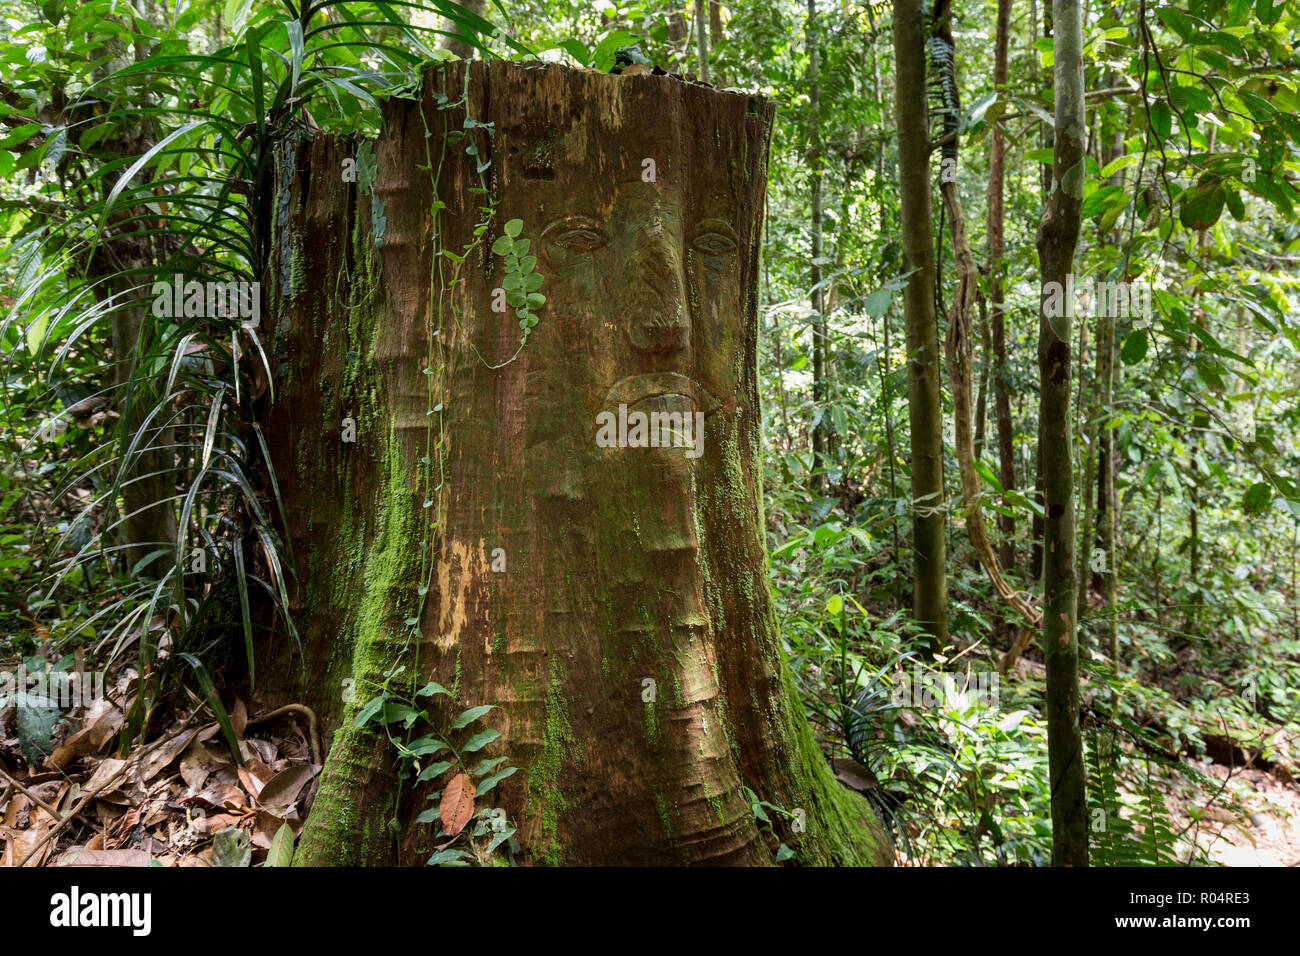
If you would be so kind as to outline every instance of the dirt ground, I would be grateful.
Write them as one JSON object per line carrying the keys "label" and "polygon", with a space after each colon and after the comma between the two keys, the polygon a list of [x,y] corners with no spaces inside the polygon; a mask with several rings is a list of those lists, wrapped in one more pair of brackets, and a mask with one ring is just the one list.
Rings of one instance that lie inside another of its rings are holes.
{"label": "dirt ground", "polygon": [[[1246,768],[1231,769],[1219,764],[1204,761],[1193,763],[1204,773],[1227,783],[1228,790],[1246,811],[1244,815],[1216,806],[1203,813],[1199,826],[1193,828],[1197,846],[1207,849],[1212,860],[1217,864],[1230,867],[1279,866],[1300,866],[1300,787],[1283,772],[1281,781],[1271,772]],[[1178,821],[1184,826],[1192,820],[1185,804],[1175,800]]]}

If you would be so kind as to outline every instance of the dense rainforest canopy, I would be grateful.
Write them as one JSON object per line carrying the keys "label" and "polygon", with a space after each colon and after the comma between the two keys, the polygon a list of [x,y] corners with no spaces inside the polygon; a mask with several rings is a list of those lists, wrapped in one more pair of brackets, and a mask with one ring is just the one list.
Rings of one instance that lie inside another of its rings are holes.
{"label": "dense rainforest canopy", "polygon": [[1300,859],[1300,443],[1300,9],[1277,0],[1125,0],[478,2],[0,0],[0,447],[0,865],[524,864],[1295,865]]}

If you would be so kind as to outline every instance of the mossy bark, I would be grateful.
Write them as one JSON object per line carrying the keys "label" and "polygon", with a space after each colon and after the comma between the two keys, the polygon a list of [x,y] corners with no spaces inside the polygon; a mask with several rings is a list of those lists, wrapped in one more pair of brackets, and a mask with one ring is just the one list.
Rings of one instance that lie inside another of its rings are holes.
{"label": "mossy bark", "polygon": [[935,302],[936,263],[931,221],[932,205],[926,103],[926,37],[925,22],[921,0],[896,0],[894,7],[894,43],[897,68],[896,109],[899,150],[900,210],[905,270],[910,276],[903,295],[906,329],[911,460],[914,565],[912,602],[914,619],[927,635],[931,654],[937,654],[947,642],[946,517],[943,475],[943,435],[939,341]]}
{"label": "mossy bark", "polygon": [[[522,862],[559,864],[772,863],[772,846],[756,826],[747,793],[802,815],[800,832],[777,820],[778,834],[806,864],[888,863],[888,843],[864,800],[835,782],[812,736],[788,672],[771,605],[763,536],[757,371],[757,264],[772,105],[659,76],[623,77],[541,64],[453,63],[429,69],[415,97],[385,103],[385,134],[373,145],[374,171],[349,184],[341,172],[360,151],[351,141],[322,135],[281,160],[285,196],[268,273],[278,311],[266,333],[276,392],[267,426],[298,577],[293,606],[303,645],[281,642],[268,695],[308,700],[332,738],[297,859],[312,864],[424,863],[434,845],[434,826],[414,822],[437,783],[399,785],[387,741],[351,721],[391,668],[404,664],[403,687],[433,679],[453,690],[455,701],[438,696],[433,719],[445,726],[467,706],[495,704],[485,723],[503,734],[480,753],[520,767],[488,797],[517,825]],[[524,348],[515,311],[493,311],[506,277],[490,246],[512,219],[520,219],[548,299]],[[704,415],[697,447],[600,447],[598,414],[639,411]],[[344,441],[345,418],[355,422],[355,442]]]}
{"label": "mossy bark", "polygon": [[1080,721],[1076,591],[1076,532],[1071,395],[1072,363],[1072,303],[1058,309],[1050,306],[1053,283],[1059,300],[1070,279],[1080,227],[1084,177],[1085,107],[1082,60],[1082,8],[1079,0],[1053,0],[1055,133],[1054,158],[1051,188],[1038,230],[1041,290],[1038,358],[1040,373],[1040,446],[1044,509],[1042,646],[1046,665],[1046,701],[1052,805],[1054,866],[1086,866],[1088,862],[1087,811]]}

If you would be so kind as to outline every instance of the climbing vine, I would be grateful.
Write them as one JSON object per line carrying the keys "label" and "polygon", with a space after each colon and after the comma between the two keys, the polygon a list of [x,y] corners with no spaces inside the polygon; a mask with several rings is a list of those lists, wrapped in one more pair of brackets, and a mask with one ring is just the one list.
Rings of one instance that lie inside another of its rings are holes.
{"label": "climbing vine", "polygon": [[[450,847],[468,824],[464,809],[516,770],[505,757],[483,759],[471,768],[464,758],[500,736],[499,730],[480,730],[456,749],[448,732],[431,732],[412,738],[418,725],[437,726],[420,699],[445,695],[454,701],[459,697],[458,681],[450,690],[433,681],[418,689],[420,625],[436,565],[435,538],[445,518],[447,420],[445,414],[451,371],[446,340],[449,329],[464,333],[456,292],[464,282],[465,263],[473,261],[497,213],[487,176],[491,163],[478,136],[491,137],[494,125],[470,116],[469,69],[465,69],[462,93],[455,99],[440,90],[430,95],[442,121],[440,131],[431,127],[425,110],[418,111],[424,128],[424,164],[418,168],[429,173],[432,197],[430,208],[429,336],[423,371],[427,379],[426,430],[416,483],[421,503],[420,558],[416,608],[404,622],[407,637],[398,659],[403,661],[416,645],[408,692],[402,692],[395,684],[408,671],[403,663],[386,672],[383,688],[356,715],[354,727],[377,723],[398,752],[400,780],[432,781],[455,769],[445,788],[428,795],[441,803],[418,816],[417,823],[442,822],[441,837],[448,838],[428,862],[440,865],[463,865],[473,859],[483,864],[514,832],[498,809],[482,811],[478,823],[468,831],[470,850]],[[505,279],[493,296],[494,312],[500,299],[515,310],[521,331],[519,347],[503,363],[491,364],[471,341],[470,349],[488,369],[500,369],[519,357],[547,299],[540,291],[543,281],[528,239],[522,238],[523,221],[513,218],[491,245],[491,252],[503,260]],[[444,214],[449,205],[438,194],[451,146],[459,145],[474,164],[477,183],[468,192],[482,198],[470,239],[453,250],[444,245]],[[381,201],[372,193],[378,165],[367,145],[358,151],[358,184],[371,195],[371,228],[379,247],[386,222]],[[483,704],[462,711],[449,730],[465,729],[493,708]],[[452,757],[422,766],[422,759],[450,750]],[[465,116],[459,129],[452,128],[452,112],[463,109]],[[419,83],[414,95],[422,96]]]}

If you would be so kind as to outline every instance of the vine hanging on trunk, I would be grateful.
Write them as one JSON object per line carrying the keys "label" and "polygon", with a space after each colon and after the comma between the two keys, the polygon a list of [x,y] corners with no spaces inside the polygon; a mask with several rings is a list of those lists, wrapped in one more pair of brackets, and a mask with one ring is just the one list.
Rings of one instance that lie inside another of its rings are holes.
{"label": "vine hanging on trunk", "polygon": [[950,173],[948,160],[956,161],[958,145],[958,102],[955,75],[955,46],[949,24],[949,1],[939,0],[929,18],[930,37],[927,46],[933,79],[931,84],[943,116],[943,136],[933,146],[941,146],[945,167],[940,176],[940,193],[950,235],[957,282],[949,311],[945,350],[954,402],[955,448],[961,480],[965,526],[977,556],[999,596],[1024,619],[1025,625],[999,668],[1006,673],[1042,622],[1042,614],[1031,602],[1008,584],[986,535],[980,501],[983,492],[975,465],[972,434],[972,351],[973,313],[978,292],[977,270],[967,237],[964,215],[957,190],[955,168]]}

